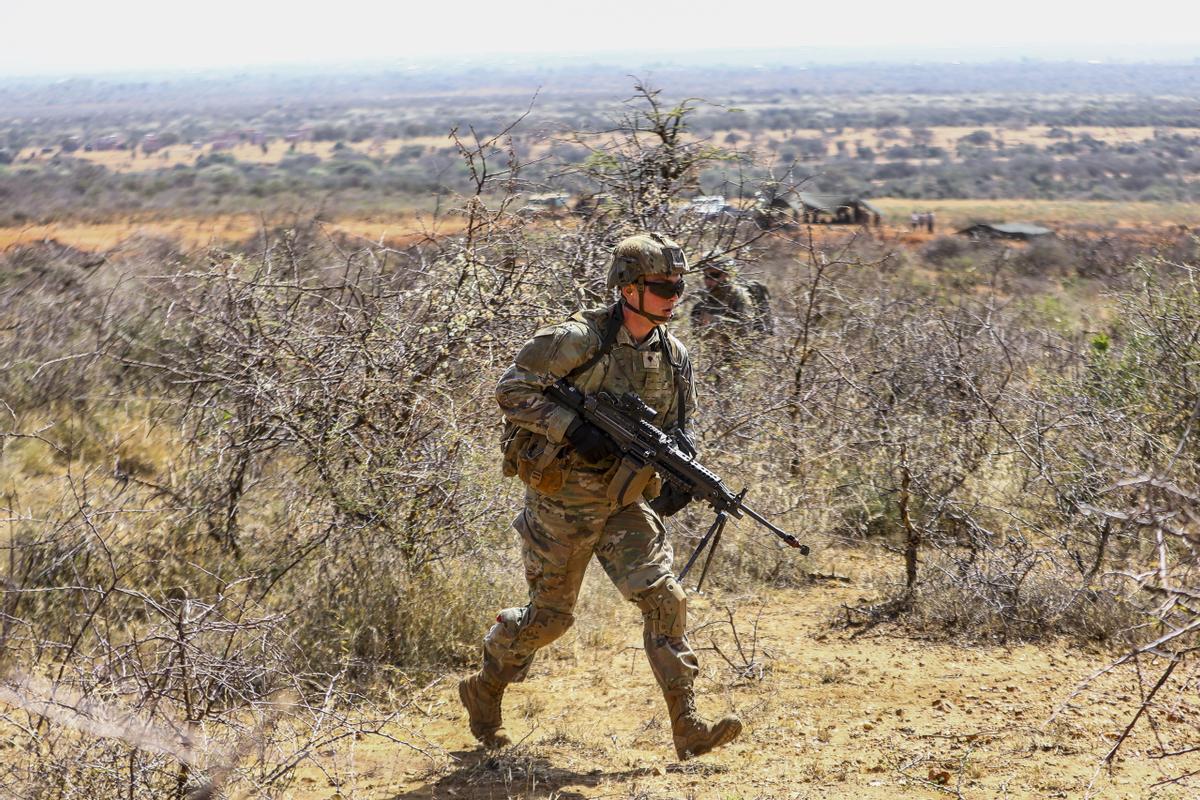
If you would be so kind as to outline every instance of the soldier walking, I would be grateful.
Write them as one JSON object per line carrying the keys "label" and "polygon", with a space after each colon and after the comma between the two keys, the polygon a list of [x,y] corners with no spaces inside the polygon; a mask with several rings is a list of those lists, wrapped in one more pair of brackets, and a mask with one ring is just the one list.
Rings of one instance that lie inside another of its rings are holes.
{"label": "soldier walking", "polygon": [[727,257],[711,262],[703,271],[704,287],[693,306],[690,316],[692,328],[700,339],[721,347],[728,347],[751,334],[755,308],[753,299],[748,291],[733,281],[736,264],[733,259]]}
{"label": "soldier walking", "polygon": [[543,389],[564,377],[585,394],[633,392],[658,413],[653,423],[694,453],[687,427],[696,405],[689,353],[664,327],[682,298],[687,262],[679,245],[657,234],[640,234],[621,241],[614,249],[606,286],[620,295],[614,306],[580,311],[565,322],[537,330],[498,383],[497,400],[509,424],[505,439],[505,472],[520,475],[527,485],[524,507],[513,523],[521,538],[529,601],[525,606],[503,610],[484,638],[482,668],[459,684],[460,697],[468,712],[471,732],[486,748],[504,747],[510,741],[502,726],[501,702],[506,686],[525,679],[536,652],[564,634],[574,622],[573,610],[587,565],[594,554],[624,598],[636,604],[643,614],[645,653],[668,706],[675,749],[680,759],[697,756],[735,740],[743,726],[733,715],[711,724],[697,714],[693,686],[699,662],[686,637],[686,595],[672,572],[672,553],[662,519],[683,509],[691,498],[623,459],[605,433],[544,396]]}

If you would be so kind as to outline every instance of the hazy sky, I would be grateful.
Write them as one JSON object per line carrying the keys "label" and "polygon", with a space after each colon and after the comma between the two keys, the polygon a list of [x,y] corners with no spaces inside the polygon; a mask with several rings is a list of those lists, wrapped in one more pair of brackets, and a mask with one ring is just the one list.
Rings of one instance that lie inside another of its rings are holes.
{"label": "hazy sky", "polygon": [[606,0],[588,3],[478,0],[399,2],[336,0],[316,4],[267,0],[61,0],[46,6],[27,0],[4,0],[0,5],[0,76],[155,68],[190,68],[404,59],[444,55],[499,53],[581,53],[632,49],[650,54],[727,47],[984,48],[1036,45],[1044,57],[1047,45],[1095,45],[1098,53],[1110,45],[1164,46],[1172,58],[1182,51],[1200,57],[1200,3],[1196,0],[1158,0],[1154,3],[1118,4],[1054,0],[1011,0],[993,4],[955,0],[846,0],[837,3],[806,0]]}

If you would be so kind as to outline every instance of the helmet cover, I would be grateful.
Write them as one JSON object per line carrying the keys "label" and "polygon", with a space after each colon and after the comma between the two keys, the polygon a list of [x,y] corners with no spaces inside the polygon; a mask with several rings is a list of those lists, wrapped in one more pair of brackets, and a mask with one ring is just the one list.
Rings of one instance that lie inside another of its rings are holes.
{"label": "helmet cover", "polygon": [[681,247],[671,239],[655,233],[642,233],[623,239],[614,247],[607,280],[608,291],[636,282],[639,278],[654,274],[670,274],[688,271],[688,265]]}

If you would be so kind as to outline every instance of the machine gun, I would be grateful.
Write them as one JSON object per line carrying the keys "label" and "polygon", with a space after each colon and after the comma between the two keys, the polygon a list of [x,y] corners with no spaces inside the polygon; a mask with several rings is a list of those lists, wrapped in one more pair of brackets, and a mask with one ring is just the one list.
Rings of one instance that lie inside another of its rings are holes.
{"label": "machine gun", "polygon": [[630,458],[639,465],[652,465],[664,482],[690,494],[693,499],[708,503],[718,514],[677,578],[682,583],[702,551],[712,543],[697,585],[697,591],[702,584],[728,518],[749,517],[765,527],[789,546],[798,549],[802,555],[809,555],[809,548],[743,503],[747,488],[736,493],[727,487],[719,477],[682,449],[674,438],[652,424],[657,413],[634,394],[626,393],[618,397],[606,392],[586,395],[563,378],[544,391],[547,397],[574,411],[613,440],[623,456]]}

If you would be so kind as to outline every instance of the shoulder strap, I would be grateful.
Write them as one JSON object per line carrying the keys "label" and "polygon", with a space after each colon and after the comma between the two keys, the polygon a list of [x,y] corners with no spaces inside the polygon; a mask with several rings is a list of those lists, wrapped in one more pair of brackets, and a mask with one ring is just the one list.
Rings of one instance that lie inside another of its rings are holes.
{"label": "shoulder strap", "polygon": [[682,373],[683,363],[678,368],[674,368],[677,397],[677,425],[680,430],[687,430],[688,423],[687,414],[685,377]]}
{"label": "shoulder strap", "polygon": [[[570,380],[585,372],[594,366],[611,351],[623,321],[621,303],[617,302],[611,309],[605,322],[605,326],[601,334],[600,345],[593,355],[583,363],[566,374],[564,378]],[[671,346],[665,334],[661,334],[663,338],[663,348],[672,367],[677,394],[677,425],[682,429],[686,429],[687,424],[686,389],[682,368],[683,364],[676,365],[671,357]]]}
{"label": "shoulder strap", "polygon": [[685,365],[682,357],[676,362],[675,358],[678,354],[671,342],[671,338],[663,328],[659,328],[661,345],[666,358],[672,369],[674,383],[676,391],[676,400],[678,412],[676,425],[681,429],[686,429],[687,425],[686,388],[683,370]]}
{"label": "shoulder strap", "polygon": [[593,355],[582,364],[569,372],[563,377],[570,380],[590,369],[609,353],[614,345],[623,320],[620,303],[616,303],[610,310],[601,334],[600,345]]}

